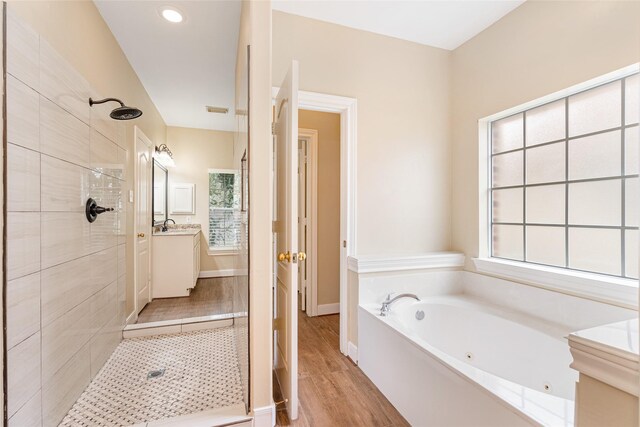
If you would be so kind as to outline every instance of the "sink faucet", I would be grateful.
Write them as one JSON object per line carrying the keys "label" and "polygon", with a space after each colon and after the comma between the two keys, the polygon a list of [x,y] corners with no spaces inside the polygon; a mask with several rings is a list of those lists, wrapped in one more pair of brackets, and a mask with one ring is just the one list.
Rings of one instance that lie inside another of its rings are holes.
{"label": "sink faucet", "polygon": [[176,224],[174,220],[170,218],[167,218],[164,222],[161,230],[163,231],[161,232],[166,232],[168,231],[167,222],[169,221],[173,222],[174,226]]}
{"label": "sink faucet", "polygon": [[414,294],[407,293],[403,293],[393,297],[390,293],[383,302],[380,311],[380,316],[385,316],[389,313],[390,309],[390,305],[397,300],[401,298],[407,297],[412,298],[420,302],[420,299]]}

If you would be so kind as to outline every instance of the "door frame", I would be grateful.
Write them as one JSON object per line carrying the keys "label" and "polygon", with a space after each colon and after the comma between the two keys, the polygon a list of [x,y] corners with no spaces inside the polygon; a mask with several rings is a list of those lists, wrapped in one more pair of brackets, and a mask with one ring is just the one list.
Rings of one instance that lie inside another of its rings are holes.
{"label": "door frame", "polygon": [[[349,307],[357,308],[357,300],[349,301],[348,282],[348,257],[353,257],[357,255],[357,232],[356,228],[357,200],[356,196],[357,170],[356,154],[357,150],[357,99],[334,95],[298,90],[298,108],[312,111],[327,112],[340,114],[340,238],[341,242],[340,251],[340,314],[340,350],[342,354],[348,355],[350,346],[348,338],[349,324]],[[279,88],[272,87],[272,100],[276,98]]]}
{"label": "door frame", "polygon": [[[134,125],[134,144],[133,148],[136,158],[134,161],[134,174],[133,189],[134,193],[133,230],[134,242],[133,247],[134,269],[133,273],[134,285],[134,297],[133,311],[127,320],[127,324],[137,322],[138,314],[138,290],[139,286],[138,279],[138,270],[140,267],[138,264],[138,241],[137,236],[139,231],[136,217],[140,201],[138,191],[139,172],[137,157],[137,142],[139,138],[146,144],[149,150],[150,168],[152,172],[153,168],[153,154],[152,147],[154,147],[152,142],[143,132],[138,126]],[[152,237],[148,230],[143,230],[149,233],[149,301],[151,301],[152,291],[151,269],[152,249]],[[151,198],[151,192],[153,188],[153,182],[149,180],[148,185],[147,198]],[[153,227],[153,218],[151,215],[151,230]],[[153,207],[150,203],[151,209],[153,213]]]}
{"label": "door frame", "polygon": [[308,162],[306,194],[307,214],[307,230],[306,234],[307,246],[307,263],[306,267],[309,286],[306,293],[311,297],[307,299],[307,315],[312,316],[318,316],[317,281],[317,252],[318,232],[317,228],[318,208],[318,195],[317,191],[318,181],[318,131],[314,129],[298,128],[298,139],[304,139],[307,143],[307,154]]}

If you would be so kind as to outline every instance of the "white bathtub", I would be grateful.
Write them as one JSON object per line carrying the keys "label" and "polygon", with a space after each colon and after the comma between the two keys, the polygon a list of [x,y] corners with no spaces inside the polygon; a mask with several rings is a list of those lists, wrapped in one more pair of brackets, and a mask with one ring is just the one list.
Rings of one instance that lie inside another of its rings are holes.
{"label": "white bathtub", "polygon": [[[534,425],[573,426],[574,392],[577,373],[569,368],[571,358],[565,337],[569,331],[564,327],[521,313],[494,305],[468,295],[457,294],[426,297],[420,302],[407,299],[396,302],[387,317],[379,317],[379,303],[361,304],[359,308],[359,365],[413,426],[507,426]],[[424,319],[416,320],[417,311],[424,311]]]}

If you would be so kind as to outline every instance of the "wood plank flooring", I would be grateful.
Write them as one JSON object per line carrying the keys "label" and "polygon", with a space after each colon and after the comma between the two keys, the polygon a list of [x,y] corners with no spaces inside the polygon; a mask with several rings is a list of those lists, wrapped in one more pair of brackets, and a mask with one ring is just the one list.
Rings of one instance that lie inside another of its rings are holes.
{"label": "wood plank flooring", "polygon": [[137,323],[144,323],[157,321],[181,319],[186,318],[233,313],[233,295],[234,277],[223,277],[221,278],[210,278],[198,279],[196,286],[189,297],[167,298],[155,299],[145,306],[139,315]]}
{"label": "wood plank flooring", "polygon": [[[331,426],[377,426],[381,427],[396,426],[410,426],[407,422],[357,366],[339,352],[339,315],[322,316],[310,318],[300,311],[298,332],[299,372],[299,418],[294,421],[289,420],[284,403],[277,406],[276,426],[320,427]],[[274,377],[274,400],[281,401],[282,396],[276,379]]]}

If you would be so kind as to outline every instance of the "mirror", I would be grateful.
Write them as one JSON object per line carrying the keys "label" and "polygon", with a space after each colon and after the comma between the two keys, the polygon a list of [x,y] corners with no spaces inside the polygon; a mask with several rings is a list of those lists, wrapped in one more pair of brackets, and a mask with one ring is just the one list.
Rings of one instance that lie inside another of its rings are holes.
{"label": "mirror", "polygon": [[153,161],[153,192],[152,196],[153,206],[153,221],[154,225],[163,223],[168,217],[168,170],[155,160]]}

